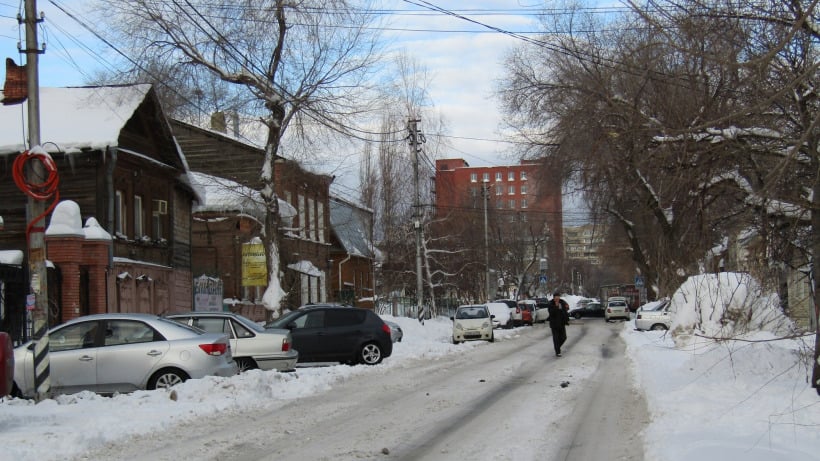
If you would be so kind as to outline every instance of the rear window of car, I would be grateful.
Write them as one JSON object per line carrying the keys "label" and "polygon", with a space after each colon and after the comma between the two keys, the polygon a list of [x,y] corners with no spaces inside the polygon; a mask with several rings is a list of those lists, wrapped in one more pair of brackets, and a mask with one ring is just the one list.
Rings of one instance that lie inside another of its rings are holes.
{"label": "rear window of car", "polygon": [[626,307],[626,303],[622,301],[611,301],[607,304],[611,307]]}
{"label": "rear window of car", "polygon": [[329,327],[333,327],[357,325],[363,323],[367,312],[352,308],[335,308],[333,309],[328,309],[325,314],[325,326]]}

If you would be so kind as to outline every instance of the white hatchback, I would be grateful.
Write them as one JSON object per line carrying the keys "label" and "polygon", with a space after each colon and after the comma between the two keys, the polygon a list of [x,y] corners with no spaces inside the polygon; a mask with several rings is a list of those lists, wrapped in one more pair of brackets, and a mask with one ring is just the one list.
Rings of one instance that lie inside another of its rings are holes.
{"label": "white hatchback", "polygon": [[486,305],[466,305],[458,307],[455,314],[451,319],[453,322],[453,332],[452,337],[454,345],[465,341],[472,340],[485,340],[490,342],[494,341],[492,317]]}

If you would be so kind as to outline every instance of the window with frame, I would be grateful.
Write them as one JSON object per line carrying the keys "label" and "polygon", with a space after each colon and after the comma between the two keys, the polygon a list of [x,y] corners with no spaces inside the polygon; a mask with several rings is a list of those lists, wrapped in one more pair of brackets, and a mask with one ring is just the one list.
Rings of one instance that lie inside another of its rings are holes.
{"label": "window with frame", "polygon": [[527,194],[528,188],[526,184],[522,184],[520,187],[520,193],[523,195]]}
{"label": "window with frame", "polygon": [[126,221],[125,216],[126,212],[126,208],[124,192],[120,190],[115,191],[114,208],[114,233],[122,236],[126,236]]}
{"label": "window with frame", "polygon": [[307,218],[306,222],[307,228],[307,238],[315,241],[318,240],[318,231],[316,225],[315,200],[312,198],[308,198],[307,204]]}
{"label": "window with frame", "polygon": [[482,174],[482,178],[484,182],[489,182],[489,174],[490,173],[486,172]]}
{"label": "window with frame", "polygon": [[145,235],[144,222],[145,217],[144,212],[143,201],[143,197],[139,195],[134,195],[134,235],[135,239],[139,239]]}
{"label": "window with frame", "polygon": [[517,202],[513,199],[509,200],[509,208],[511,209],[515,209],[516,203]]}
{"label": "window with frame", "polygon": [[527,208],[528,206],[528,202],[526,198],[525,198],[521,200],[521,208]]}
{"label": "window with frame", "polygon": [[527,180],[527,176],[526,171],[521,171],[520,174],[520,180],[524,181]]}
{"label": "window with frame", "polygon": [[478,188],[476,187],[470,187],[470,196],[475,198],[476,197],[478,196]]}
{"label": "window with frame", "polygon": [[499,209],[503,209],[504,205],[503,200],[498,200],[496,203],[496,208]]}
{"label": "window with frame", "polygon": [[326,242],[325,241],[324,210],[324,203],[319,201],[317,204],[317,223],[316,227],[318,234],[318,241],[322,243]]}
{"label": "window with frame", "polygon": [[498,186],[500,187],[495,187],[495,190],[496,194],[494,195],[502,195],[503,193],[503,186]]}
{"label": "window with frame", "polygon": [[502,181],[502,173],[500,172],[496,172],[495,175],[495,181],[498,182]]}
{"label": "window with frame", "polygon": [[514,181],[515,179],[515,172],[513,171],[509,171],[508,174],[508,181]]}
{"label": "window with frame", "polygon": [[165,231],[165,224],[167,213],[168,201],[156,199],[152,201],[152,237],[157,240],[164,239],[166,234]]}
{"label": "window with frame", "polygon": [[476,174],[478,173],[471,173],[470,176],[470,181],[473,182],[477,182],[478,175]]}
{"label": "window with frame", "polygon": [[508,188],[508,194],[510,195],[514,195],[516,191],[516,187],[514,185],[510,185]]}

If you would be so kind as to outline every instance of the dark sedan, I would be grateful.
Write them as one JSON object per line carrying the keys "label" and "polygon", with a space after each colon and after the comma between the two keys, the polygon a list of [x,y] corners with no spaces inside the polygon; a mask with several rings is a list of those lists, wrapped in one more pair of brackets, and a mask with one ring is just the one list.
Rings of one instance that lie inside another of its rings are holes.
{"label": "dark sedan", "polygon": [[605,311],[601,303],[597,302],[589,302],[584,306],[575,308],[569,311],[569,316],[570,316],[576,319],[579,319],[583,317],[604,317]]}
{"label": "dark sedan", "polygon": [[378,364],[392,353],[391,329],[380,317],[370,310],[352,307],[325,305],[309,305],[291,312],[276,320],[267,324],[264,328],[277,328],[291,330],[293,346],[299,353],[299,363],[310,362],[339,362],[352,364],[357,363],[372,365]]}

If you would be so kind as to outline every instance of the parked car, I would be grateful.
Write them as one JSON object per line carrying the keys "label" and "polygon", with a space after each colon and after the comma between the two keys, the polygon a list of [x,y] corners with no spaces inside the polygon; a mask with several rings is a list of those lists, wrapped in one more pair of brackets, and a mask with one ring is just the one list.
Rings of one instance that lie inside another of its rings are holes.
{"label": "parked car", "polygon": [[492,301],[495,303],[503,303],[507,305],[511,320],[513,326],[517,326],[521,324],[522,320],[522,315],[520,310],[517,306],[517,301],[509,299],[499,299]]}
{"label": "parked car", "polygon": [[9,334],[5,332],[0,332],[0,398],[10,394],[11,394],[13,385],[14,367],[14,355],[11,338]]}
{"label": "parked car", "polygon": [[671,324],[672,318],[669,308],[671,304],[668,299],[648,303],[638,309],[636,314],[635,325],[636,329],[641,330],[668,330]]}
{"label": "parked car", "polygon": [[300,353],[292,347],[291,331],[284,329],[266,329],[249,319],[241,315],[228,312],[188,312],[186,313],[167,315],[169,319],[204,330],[211,333],[223,333],[227,335],[230,341],[233,358],[237,363],[241,371],[253,369],[288,371],[294,371]]}
{"label": "parked car", "polygon": [[503,328],[508,329],[513,327],[513,321],[509,307],[506,303],[500,302],[491,302],[486,304],[490,313],[493,317],[492,322],[494,328]]}
{"label": "parked car", "polygon": [[452,337],[454,345],[465,341],[472,340],[485,340],[490,342],[494,342],[494,337],[492,321],[492,316],[486,305],[464,305],[458,307],[453,318],[453,332]]}
{"label": "parked car", "polygon": [[604,317],[605,313],[603,306],[600,302],[595,301],[591,301],[585,304],[580,307],[577,306],[569,311],[569,315],[575,319],[579,319],[585,317]]}
{"label": "parked car", "polygon": [[[208,333],[155,315],[143,314],[97,314],[77,318],[51,329],[49,333],[49,358],[51,391],[55,394],[69,394],[86,390],[106,394],[146,389],[168,388],[191,378],[195,379],[210,375],[229,376],[238,373],[238,366],[232,357],[230,344],[226,335],[221,333]],[[14,395],[24,397],[35,396],[33,341],[15,348]]]}
{"label": "parked car", "polygon": [[517,303],[517,315],[520,311],[520,320],[519,325],[533,325],[534,321],[534,316],[536,308],[536,304],[535,300],[519,300]]}
{"label": "parked car", "polygon": [[625,297],[611,297],[608,298],[605,310],[604,317],[607,322],[619,318],[623,319],[627,321],[630,320],[630,310]]}
{"label": "parked car", "polygon": [[374,366],[392,354],[391,328],[375,312],[365,309],[332,305],[307,305],[289,313],[274,321],[267,324],[265,328],[287,329],[291,331],[294,348],[299,351],[299,362],[340,362],[352,364],[360,363]]}
{"label": "parked car", "polygon": [[534,307],[535,309],[533,315],[533,319],[534,323],[543,323],[549,320],[549,315],[549,309],[548,311],[549,306],[548,302],[537,302]]}
{"label": "parked car", "polygon": [[393,343],[401,342],[403,338],[403,331],[398,323],[382,319],[387,324],[390,329],[391,333],[391,339]]}

